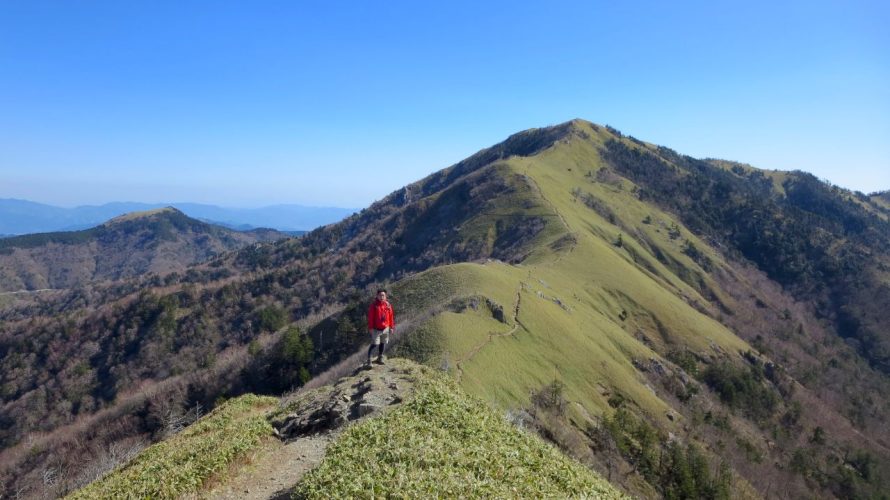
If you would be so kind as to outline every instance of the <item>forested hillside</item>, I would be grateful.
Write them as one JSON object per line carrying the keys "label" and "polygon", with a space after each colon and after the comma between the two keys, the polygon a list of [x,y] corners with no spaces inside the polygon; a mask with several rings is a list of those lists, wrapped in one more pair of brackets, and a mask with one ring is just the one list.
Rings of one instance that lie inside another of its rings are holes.
{"label": "forested hillside", "polygon": [[147,273],[163,274],[175,271],[183,271],[189,266],[224,252],[234,250],[252,243],[272,241],[288,236],[273,230],[234,231],[189,218],[176,209],[166,208],[120,216],[94,228],[78,231],[33,234],[6,238],[0,241],[0,292],[71,288],[98,280],[117,280]]}

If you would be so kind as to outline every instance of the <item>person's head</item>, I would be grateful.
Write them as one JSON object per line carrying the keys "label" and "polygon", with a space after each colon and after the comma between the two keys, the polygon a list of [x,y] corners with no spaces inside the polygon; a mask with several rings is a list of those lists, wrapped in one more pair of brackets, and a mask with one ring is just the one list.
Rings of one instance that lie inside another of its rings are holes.
{"label": "person's head", "polygon": [[376,296],[377,300],[381,301],[385,301],[387,297],[387,293],[386,290],[381,288],[377,290]]}

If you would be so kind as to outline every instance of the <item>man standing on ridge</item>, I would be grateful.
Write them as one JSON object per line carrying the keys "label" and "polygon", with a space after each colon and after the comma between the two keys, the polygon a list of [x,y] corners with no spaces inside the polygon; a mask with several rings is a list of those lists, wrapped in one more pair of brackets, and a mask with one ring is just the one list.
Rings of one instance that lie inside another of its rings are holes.
{"label": "man standing on ridge", "polygon": [[370,304],[367,315],[369,332],[371,336],[371,344],[368,350],[367,362],[366,366],[370,367],[372,354],[375,346],[378,346],[378,356],[376,360],[377,364],[384,364],[384,356],[385,347],[389,340],[390,333],[394,333],[395,325],[393,308],[387,300],[387,292],[383,289],[378,289],[375,300]]}

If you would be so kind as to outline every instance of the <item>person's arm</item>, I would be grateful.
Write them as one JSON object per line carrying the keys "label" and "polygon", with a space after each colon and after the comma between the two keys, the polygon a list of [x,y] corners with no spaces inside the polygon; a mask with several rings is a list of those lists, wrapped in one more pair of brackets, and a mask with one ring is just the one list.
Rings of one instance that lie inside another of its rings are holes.
{"label": "person's arm", "polygon": [[389,310],[391,330],[393,332],[395,331],[396,323],[394,317],[394,309],[390,306]]}
{"label": "person's arm", "polygon": [[368,307],[367,319],[368,331],[371,332],[374,328],[374,305],[373,303]]}

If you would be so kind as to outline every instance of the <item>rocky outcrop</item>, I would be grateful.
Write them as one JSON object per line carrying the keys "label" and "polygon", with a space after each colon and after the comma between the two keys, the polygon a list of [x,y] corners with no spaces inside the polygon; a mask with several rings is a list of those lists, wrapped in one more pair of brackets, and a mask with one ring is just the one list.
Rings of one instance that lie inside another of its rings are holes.
{"label": "rocky outcrop", "polygon": [[289,441],[303,436],[329,432],[338,430],[345,424],[377,413],[401,402],[413,391],[417,367],[400,360],[389,360],[387,365],[375,365],[371,368],[362,368],[357,370],[350,376],[342,379],[332,386],[327,386],[304,393],[298,393],[282,400],[281,408],[270,416],[270,421],[277,435],[284,441]]}

